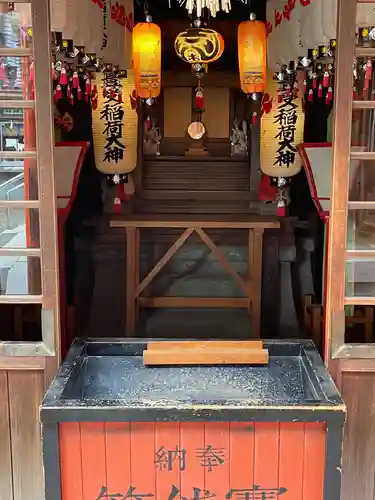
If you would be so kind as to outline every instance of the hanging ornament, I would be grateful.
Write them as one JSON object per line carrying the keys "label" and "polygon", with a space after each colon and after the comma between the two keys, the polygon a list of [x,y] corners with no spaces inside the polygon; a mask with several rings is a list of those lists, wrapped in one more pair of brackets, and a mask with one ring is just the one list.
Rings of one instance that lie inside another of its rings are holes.
{"label": "hanging ornament", "polygon": [[353,90],[353,100],[357,100],[358,98],[358,94],[357,89],[354,85]]}
{"label": "hanging ornament", "polygon": [[285,216],[286,214],[286,205],[285,186],[287,185],[287,181],[284,177],[281,177],[277,178],[277,187],[278,189],[276,197],[277,206],[276,209],[276,216],[281,217]]}
{"label": "hanging ornament", "polygon": [[62,100],[62,90],[60,85],[57,85],[56,89],[56,93],[55,96],[56,102],[60,100],[61,98]]}
{"label": "hanging ornament", "polygon": [[298,84],[296,81],[293,86],[293,97],[296,98],[298,97],[299,87],[298,89]]}
{"label": "hanging ornament", "polygon": [[249,94],[254,92],[259,93],[264,92],[266,84],[267,56],[267,37],[265,23],[256,20],[255,14],[251,13],[249,21],[241,22],[238,27],[238,54],[241,88],[244,93]]}
{"label": "hanging ornament", "polygon": [[62,67],[61,70],[59,80],[59,84],[62,86],[64,86],[68,84],[68,80],[67,73],[65,67]]}
{"label": "hanging ornament", "polygon": [[92,97],[91,101],[92,109],[95,111],[97,109],[98,103],[98,95],[97,86],[95,83],[92,90]]}
{"label": "hanging ornament", "polygon": [[146,124],[146,129],[148,132],[151,128],[151,120],[150,116],[147,116],[145,124]]}
{"label": "hanging ornament", "polygon": [[85,83],[85,91],[87,94],[91,94],[91,82],[90,77],[87,77]]}
{"label": "hanging ornament", "polygon": [[314,74],[312,78],[313,78],[312,83],[312,88],[315,89],[317,88],[317,78],[315,74]]}
{"label": "hanging ornament", "polygon": [[325,102],[328,106],[330,104],[332,100],[333,92],[332,87],[329,87],[328,90]]}
{"label": "hanging ornament", "polygon": [[54,62],[52,62],[52,79],[54,82],[57,78],[57,76]]}
{"label": "hanging ornament", "polygon": [[77,90],[77,98],[79,101],[82,100],[82,93],[80,85]]}
{"label": "hanging ornament", "polygon": [[120,90],[119,89],[117,99],[119,104],[123,103],[122,95],[122,91]]}
{"label": "hanging ornament", "polygon": [[198,87],[196,91],[195,98],[195,109],[200,112],[203,112],[204,110],[204,95],[201,87]]}
{"label": "hanging ornament", "polygon": [[185,31],[178,34],[174,43],[174,47],[177,55],[184,61],[190,64],[206,64],[211,63],[219,59],[223,52],[224,48],[224,40],[221,34],[212,29],[197,26],[190,28]]}
{"label": "hanging ornament", "polygon": [[[365,81],[368,83],[372,78],[372,63],[371,59],[368,59],[365,68]],[[368,89],[368,86],[367,87]]]}
{"label": "hanging ornament", "polygon": [[254,111],[252,115],[252,124],[253,126],[257,124],[257,112]]}
{"label": "hanging ornament", "polygon": [[306,78],[303,82],[303,88],[304,94],[306,94],[307,88],[307,83]]}
{"label": "hanging ornament", "polygon": [[142,99],[155,98],[159,96],[161,88],[161,31],[159,26],[151,22],[152,20],[150,16],[146,16],[146,22],[136,24],[133,29],[133,64],[135,85],[138,97]]}
{"label": "hanging ornament", "polygon": [[329,73],[327,72],[325,72],[323,78],[323,87],[329,87]]}
{"label": "hanging ornament", "polygon": [[318,88],[318,97],[321,98],[322,98],[323,94],[323,88],[321,83]]}
{"label": "hanging ornament", "polygon": [[74,89],[78,89],[79,87],[79,77],[77,72],[73,72],[72,87]]}
{"label": "hanging ornament", "polygon": [[180,6],[185,5],[185,7],[188,11],[189,17],[195,11],[198,18],[202,17],[203,9],[206,8],[209,10],[211,16],[216,18],[216,14],[221,10],[228,14],[231,8],[231,4],[230,0],[178,0]]}
{"label": "hanging ornament", "polygon": [[314,90],[310,89],[308,95],[308,102],[311,102],[309,103],[313,102],[313,91]]}

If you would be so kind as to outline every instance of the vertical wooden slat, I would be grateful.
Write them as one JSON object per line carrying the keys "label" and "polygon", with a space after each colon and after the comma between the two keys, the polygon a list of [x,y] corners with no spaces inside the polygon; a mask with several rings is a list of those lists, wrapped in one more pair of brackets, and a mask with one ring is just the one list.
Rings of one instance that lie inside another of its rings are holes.
{"label": "vertical wooden slat", "polygon": [[83,498],[82,460],[80,423],[74,422],[72,423],[64,423],[59,425],[59,444],[60,460],[61,482],[61,491],[63,500],[75,500]]}
{"label": "vertical wooden slat", "polygon": [[204,489],[204,467],[201,466],[200,461],[197,457],[197,451],[205,448],[205,437],[204,424],[199,422],[180,422],[180,447],[186,450],[187,458],[187,467],[185,472],[181,475],[180,484],[181,496],[189,498],[193,498],[193,487]]}
{"label": "vertical wooden slat", "polygon": [[255,458],[254,471],[254,484],[266,489],[278,487],[279,459],[279,423],[255,423],[255,450],[254,454]]}
{"label": "vertical wooden slat", "polygon": [[0,499],[13,499],[12,471],[11,449],[10,432],[9,405],[8,378],[7,371],[0,371],[0,403],[1,401],[0,410]]}
{"label": "vertical wooden slat", "polygon": [[121,492],[125,494],[131,484],[131,472],[130,463],[131,459],[130,436],[130,424],[126,422],[112,423],[105,423],[105,431],[106,435],[105,440],[106,452],[107,486],[110,493],[117,492],[115,493]]}
{"label": "vertical wooden slat", "polygon": [[44,499],[44,482],[42,460],[42,454],[41,431],[39,421],[39,409],[44,393],[44,372],[9,371],[8,376],[10,419],[11,443],[13,471],[13,500],[24,500],[28,498],[39,500]]}
{"label": "vertical wooden slat", "polygon": [[304,446],[305,427],[304,423],[294,422],[280,423],[279,478],[279,487],[288,489],[288,500],[301,500],[303,489]]}
{"label": "vertical wooden slat", "polygon": [[91,423],[91,422],[80,423],[81,436],[82,458],[82,473],[83,493],[82,500],[90,500],[98,498],[103,487],[107,487],[106,466],[105,431],[105,424],[100,422]]}
{"label": "vertical wooden slat", "polygon": [[230,455],[229,422],[212,422],[205,425],[205,440],[204,455],[201,455],[199,459],[204,468],[205,476],[205,490],[209,491],[212,495],[214,492],[217,498],[225,498],[230,488]]}
{"label": "vertical wooden slat", "polygon": [[334,317],[344,313],[346,247],[347,241],[347,205],[349,185],[349,172],[351,141],[353,73],[352,68],[354,58],[356,18],[356,0],[338,0],[338,6],[337,47],[335,74],[334,122],[333,139],[333,172],[329,231],[327,249],[327,287],[325,309],[327,313],[325,319],[325,357],[327,361],[331,355],[332,345],[332,340],[338,341],[333,337],[339,337],[343,342],[345,325],[343,321],[335,323]]}
{"label": "vertical wooden slat", "polygon": [[186,469],[186,450],[182,450],[180,447],[179,423],[173,422],[164,422],[160,423],[155,423],[155,457],[156,485],[156,498],[164,499],[168,499],[173,486],[180,490],[180,473],[183,474]]}
{"label": "vertical wooden slat", "polygon": [[152,422],[148,423],[130,423],[131,455],[131,486],[135,489],[133,494],[136,495],[137,493],[146,495],[151,494],[155,496],[155,424]]}
{"label": "vertical wooden slat", "polygon": [[375,373],[351,373],[343,372],[341,391],[347,407],[348,416],[344,431],[342,482],[342,500],[351,500],[356,497],[362,500],[373,500],[375,496],[375,462],[374,458],[375,442],[374,410],[375,392]]}
{"label": "vertical wooden slat", "polygon": [[304,465],[303,474],[303,493],[302,500],[323,500],[324,477],[325,469],[326,437],[325,423],[305,423],[305,429],[304,452],[304,457],[303,461]]}
{"label": "vertical wooden slat", "polygon": [[254,424],[248,423],[230,423],[230,448],[229,452],[230,458],[230,488],[234,490],[236,489],[251,488],[254,483]]}

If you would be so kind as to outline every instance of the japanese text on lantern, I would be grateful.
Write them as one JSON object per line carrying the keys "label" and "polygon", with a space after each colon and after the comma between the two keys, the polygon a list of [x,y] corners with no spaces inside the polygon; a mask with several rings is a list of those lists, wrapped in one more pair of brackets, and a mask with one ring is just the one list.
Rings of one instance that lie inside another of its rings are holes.
{"label": "japanese text on lantern", "polygon": [[297,112],[297,105],[294,101],[293,95],[285,98],[283,102],[278,108],[278,112],[275,118],[274,122],[278,127],[277,133],[274,138],[278,141],[278,146],[274,163],[273,165],[289,167],[295,163],[297,149],[295,146],[295,135],[297,119],[298,119]]}
{"label": "japanese text on lantern", "polygon": [[[187,491],[181,491],[179,487],[171,483],[169,494],[165,498],[157,500],[206,500],[214,498],[218,500],[276,500],[277,497],[289,491],[284,487],[264,487],[260,485],[252,485],[248,487],[240,488],[229,488],[225,495],[221,498],[213,491],[193,486]],[[160,473],[171,471],[176,469],[182,473],[187,469],[189,462],[187,450],[176,445],[175,447],[169,449],[164,446],[160,446],[155,453],[154,462],[156,470]],[[208,473],[212,472],[215,467],[219,468],[225,464],[227,460],[227,454],[225,449],[215,447],[211,445],[207,445],[203,448],[197,448],[191,459],[196,460]],[[125,492],[112,491],[109,486],[103,485],[98,495],[95,500],[140,500],[151,499],[155,500],[155,494],[134,485],[129,485]]]}
{"label": "japanese text on lantern", "polygon": [[103,91],[104,99],[103,106],[100,112],[100,120],[104,120],[104,128],[102,132],[105,137],[104,150],[102,159],[104,163],[117,163],[124,158],[124,153],[125,147],[123,135],[124,135],[124,113],[121,96],[121,85],[119,79],[111,72],[105,72],[103,75]]}

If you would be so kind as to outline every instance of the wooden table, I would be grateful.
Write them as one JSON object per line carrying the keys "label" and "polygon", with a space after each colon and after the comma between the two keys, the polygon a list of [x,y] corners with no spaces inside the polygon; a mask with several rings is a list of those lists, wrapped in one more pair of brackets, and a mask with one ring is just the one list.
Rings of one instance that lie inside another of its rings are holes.
{"label": "wooden table", "polygon": [[[260,335],[262,261],[263,234],[265,229],[273,229],[281,227],[279,221],[274,217],[242,215],[185,215],[163,214],[159,215],[141,214],[117,215],[110,222],[110,227],[124,228],[126,235],[126,336],[135,336],[139,307],[147,307],[160,308],[168,307],[179,308],[246,308],[251,313],[252,335],[256,337]],[[237,298],[199,297],[145,297],[141,295],[144,290],[190,236],[194,232],[198,234],[202,240],[214,254],[221,264],[234,279],[245,296]],[[141,282],[139,277],[140,254],[140,230],[144,228],[177,228],[184,230],[175,242]],[[248,272],[246,278],[241,277],[232,267],[220,249],[206,233],[206,229],[243,229],[248,231]]]}

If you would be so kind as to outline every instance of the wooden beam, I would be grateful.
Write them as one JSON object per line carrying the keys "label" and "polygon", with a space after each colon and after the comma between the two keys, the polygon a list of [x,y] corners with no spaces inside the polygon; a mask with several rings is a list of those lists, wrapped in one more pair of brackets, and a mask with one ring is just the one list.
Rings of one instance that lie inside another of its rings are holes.
{"label": "wooden beam", "polygon": [[197,227],[195,230],[198,234],[202,240],[209,248],[213,252],[217,259],[228,273],[231,275],[245,295],[249,297],[251,294],[251,290],[249,285],[232,267],[223,253],[220,249],[205,232],[202,228]]}
{"label": "wooden beam", "polygon": [[187,240],[194,230],[193,228],[188,228],[180,235],[172,246],[158,262],[151,271],[144,279],[137,288],[137,296],[139,296],[142,292],[150,283],[169,261],[177,251],[185,242]]}
{"label": "wooden beam", "polygon": [[267,350],[263,349],[246,349],[240,350],[236,349],[218,350],[213,350],[209,352],[203,349],[181,350],[157,351],[159,350],[145,350],[143,353],[143,360],[144,364],[149,366],[166,365],[224,365],[228,364],[233,365],[248,365],[252,364],[263,365],[268,363],[269,356]]}
{"label": "wooden beam", "polygon": [[228,308],[232,308],[236,309],[245,308],[247,309],[248,305],[248,298],[205,297],[174,297],[164,296],[162,297],[139,297],[138,302],[141,307],[150,308]]}

